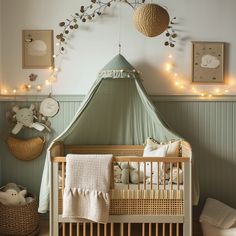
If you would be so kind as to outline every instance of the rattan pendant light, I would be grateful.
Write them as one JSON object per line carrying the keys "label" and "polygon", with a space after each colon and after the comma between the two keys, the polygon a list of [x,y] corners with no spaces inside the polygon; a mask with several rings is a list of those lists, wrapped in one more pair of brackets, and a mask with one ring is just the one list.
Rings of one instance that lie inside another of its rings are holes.
{"label": "rattan pendant light", "polygon": [[170,20],[168,12],[162,7],[156,4],[150,4],[143,4],[138,7],[134,12],[133,18],[135,26],[136,26],[137,30],[146,36],[150,37],[154,37],[161,34],[163,32],[168,28],[169,22]]}

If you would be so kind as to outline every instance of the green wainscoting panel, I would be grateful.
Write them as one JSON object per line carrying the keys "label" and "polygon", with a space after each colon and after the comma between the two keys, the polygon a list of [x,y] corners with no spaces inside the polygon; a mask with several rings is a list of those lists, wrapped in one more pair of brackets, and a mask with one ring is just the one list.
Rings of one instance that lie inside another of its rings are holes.
{"label": "green wainscoting panel", "polygon": [[197,163],[200,182],[201,194],[202,203],[207,197],[212,197],[222,201],[236,208],[236,136],[236,101],[221,102],[223,101],[214,102],[201,101],[195,102],[191,101],[183,102],[157,102],[155,104],[166,120],[171,126],[175,128],[176,132],[184,137],[192,145],[194,157]]}
{"label": "green wainscoting panel", "polygon": [[[155,104],[165,120],[174,128],[176,132],[190,142],[193,148],[194,157],[197,163],[201,189],[201,198],[202,202],[208,197],[216,198],[236,208],[236,112],[236,103],[235,99],[222,101],[212,101],[192,100],[187,98],[183,99],[165,98],[153,97]],[[31,100],[34,103],[38,103],[40,99],[28,98],[26,103],[21,99],[16,99],[16,101],[0,100],[0,183],[4,184],[8,182],[16,182],[25,186],[32,192],[38,195],[41,178],[45,155],[45,152],[38,158],[29,162],[25,162],[17,160],[9,153],[4,141],[10,132],[10,127],[6,121],[5,114],[15,104],[22,106],[29,105]],[[58,96],[60,103],[60,111],[56,116],[50,119],[52,123],[53,132],[46,137],[50,140],[58,135],[70,122],[80,105],[82,100],[82,96]],[[39,134],[32,130],[24,130],[21,134],[22,137],[31,137]]]}

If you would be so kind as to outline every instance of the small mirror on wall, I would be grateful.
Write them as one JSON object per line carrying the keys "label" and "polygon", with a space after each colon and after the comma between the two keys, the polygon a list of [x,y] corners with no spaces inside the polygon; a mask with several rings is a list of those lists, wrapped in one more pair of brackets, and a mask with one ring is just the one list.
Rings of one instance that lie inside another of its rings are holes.
{"label": "small mirror on wall", "polygon": [[43,68],[41,69],[47,68],[51,66],[53,66],[53,31],[51,30],[23,30],[22,33],[23,48],[22,49],[22,67],[25,68],[32,68],[30,69],[37,68]]}
{"label": "small mirror on wall", "polygon": [[224,43],[222,42],[203,42],[197,41],[199,42],[192,42],[192,82],[201,83],[224,83]]}

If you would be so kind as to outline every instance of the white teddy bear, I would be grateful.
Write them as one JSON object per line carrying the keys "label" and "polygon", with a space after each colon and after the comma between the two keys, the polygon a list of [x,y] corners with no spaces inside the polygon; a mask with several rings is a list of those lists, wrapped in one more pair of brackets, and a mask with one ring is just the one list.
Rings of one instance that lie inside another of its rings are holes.
{"label": "white teddy bear", "polygon": [[23,127],[23,126],[36,129],[39,131],[43,131],[45,127],[44,125],[38,122],[34,122],[34,119],[38,119],[36,118],[38,117],[34,116],[34,106],[32,103],[29,108],[19,108],[18,106],[14,106],[13,109],[13,111],[17,114],[13,115],[17,122],[15,126],[12,131],[13,134],[17,134]]}

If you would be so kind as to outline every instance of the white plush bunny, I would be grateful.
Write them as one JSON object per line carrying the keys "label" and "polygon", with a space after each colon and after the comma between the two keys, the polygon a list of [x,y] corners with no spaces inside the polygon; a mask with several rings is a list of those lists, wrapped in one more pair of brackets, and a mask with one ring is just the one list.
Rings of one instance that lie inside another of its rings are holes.
{"label": "white plush bunny", "polygon": [[0,202],[5,205],[11,206],[22,205],[26,204],[26,201],[25,196],[27,192],[26,190],[22,190],[19,192],[18,192],[14,189],[9,189],[4,192],[0,191]]}

